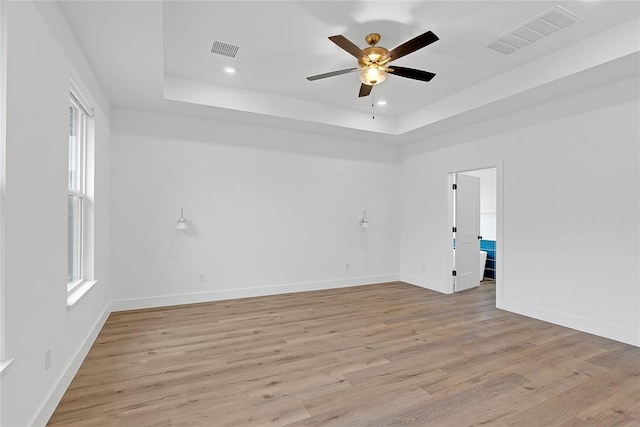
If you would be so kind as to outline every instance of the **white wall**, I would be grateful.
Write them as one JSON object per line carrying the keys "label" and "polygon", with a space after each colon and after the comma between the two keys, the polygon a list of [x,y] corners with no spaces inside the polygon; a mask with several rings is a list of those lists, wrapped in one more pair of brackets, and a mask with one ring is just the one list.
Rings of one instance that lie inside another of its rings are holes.
{"label": "white wall", "polygon": [[[419,152],[437,141],[427,141],[406,148],[402,169],[402,280],[441,291],[447,291],[448,275],[447,178],[448,172],[497,166],[498,188],[498,268],[497,301],[498,307],[619,340],[640,345],[639,315],[640,311],[638,260],[639,248],[639,182],[638,143],[640,136],[638,117],[639,108],[637,79],[633,78],[518,113],[513,116],[557,112],[562,118],[524,129],[501,133],[502,124],[511,120],[509,116],[482,125],[484,133],[491,124],[495,133],[476,141],[472,128],[442,138],[470,142],[431,152]],[[570,110],[580,110],[578,114],[566,117]],[[586,105],[592,105],[591,111],[585,112]]]}
{"label": "white wall", "polygon": [[[30,2],[7,2],[8,10],[6,165],[5,246],[4,296],[6,357],[16,359],[2,372],[1,387],[0,425],[8,427],[21,427],[31,425],[44,425],[74,374],[106,315],[110,298],[109,266],[110,184],[110,125],[107,117],[109,106],[101,105],[91,96],[96,112],[95,249],[95,275],[99,283],[72,308],[67,309],[67,175],[68,113],[70,81],[72,77],[82,86],[85,79],[79,74],[34,4]],[[51,368],[45,371],[44,351],[51,348]],[[90,95],[100,95],[98,87],[92,86]]]}
{"label": "white wall", "polygon": [[[16,360],[0,374],[0,425],[9,427],[45,424],[109,312],[111,299],[118,309],[397,280],[400,265],[404,281],[446,292],[449,239],[446,179],[449,172],[498,166],[498,204],[502,209],[502,227],[498,232],[503,269],[498,272],[498,307],[640,345],[639,238],[640,184],[637,80],[632,79],[519,113],[556,119],[525,129],[500,133],[516,115],[480,125],[481,140],[469,128],[406,147],[403,165],[399,166],[398,148],[297,132],[122,110],[114,118],[115,136],[111,135],[108,102],[54,3],[8,2],[8,88],[7,92],[4,307],[6,356]],[[66,221],[67,109],[70,78],[86,85],[96,108],[96,286],[72,309],[66,307]],[[184,207],[192,228],[184,234],[174,230],[180,207]],[[357,225],[362,211],[367,209],[372,227],[363,232]],[[453,142],[461,145],[425,154],[427,148]],[[52,367],[44,371],[44,350],[52,349]],[[634,100],[612,102],[620,92]],[[200,273],[207,274],[205,283],[197,282]]]}
{"label": "white wall", "polygon": [[485,240],[496,240],[497,234],[496,226],[497,224],[497,214],[496,216],[497,202],[496,194],[497,186],[496,168],[478,170],[462,172],[463,174],[480,178],[480,233]]}
{"label": "white wall", "polygon": [[[305,133],[134,111],[117,111],[114,115],[113,227],[114,308],[118,309],[249,296],[398,280],[399,276],[399,168],[397,147],[381,146]],[[187,232],[175,230],[175,224],[182,206],[191,227]],[[371,226],[364,231],[358,226],[363,210],[367,211]],[[290,152],[286,147],[298,146],[298,152]],[[206,274],[206,282],[199,282],[199,274]],[[353,160],[359,155],[370,160]]]}

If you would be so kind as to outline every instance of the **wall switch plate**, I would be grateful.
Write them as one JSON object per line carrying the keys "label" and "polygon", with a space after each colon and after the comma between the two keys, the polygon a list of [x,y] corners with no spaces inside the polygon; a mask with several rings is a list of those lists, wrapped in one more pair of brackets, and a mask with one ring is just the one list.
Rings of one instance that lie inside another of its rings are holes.
{"label": "wall switch plate", "polygon": [[351,270],[350,269],[350,264],[348,263],[347,262],[344,266],[344,270],[347,271]]}
{"label": "wall switch plate", "polygon": [[206,280],[206,275],[203,273],[198,276],[199,283],[200,282],[205,282]]}
{"label": "wall switch plate", "polygon": [[45,370],[48,370],[51,366],[51,350],[49,347],[46,351],[45,349],[44,357],[45,355]]}

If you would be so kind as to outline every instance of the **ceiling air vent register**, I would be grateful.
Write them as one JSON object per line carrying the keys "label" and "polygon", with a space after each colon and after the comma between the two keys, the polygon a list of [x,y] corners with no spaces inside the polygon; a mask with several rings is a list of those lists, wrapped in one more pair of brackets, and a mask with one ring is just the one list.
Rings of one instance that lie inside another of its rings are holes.
{"label": "ceiling air vent register", "polygon": [[229,44],[218,41],[214,41],[211,49],[211,53],[225,56],[235,58],[239,48],[239,46]]}
{"label": "ceiling air vent register", "polygon": [[532,19],[511,30],[506,32],[485,44],[486,47],[503,54],[508,55],[552,34],[583,20],[574,14],[559,6],[555,6]]}

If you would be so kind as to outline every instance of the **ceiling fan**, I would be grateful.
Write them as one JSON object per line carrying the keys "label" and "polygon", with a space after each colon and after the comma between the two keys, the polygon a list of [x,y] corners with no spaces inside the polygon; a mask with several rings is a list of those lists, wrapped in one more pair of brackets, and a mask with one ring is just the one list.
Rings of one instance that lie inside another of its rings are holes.
{"label": "ceiling fan", "polygon": [[361,49],[342,35],[329,36],[330,40],[358,60],[358,67],[340,70],[307,77],[307,80],[312,81],[358,71],[361,82],[359,97],[368,96],[374,86],[383,82],[386,78],[388,73],[402,77],[429,82],[436,74],[416,69],[397,66],[389,66],[390,62],[425,47],[439,39],[433,32],[428,31],[402,44],[390,51],[383,47],[377,45],[381,37],[380,34],[374,33],[368,34],[365,39],[369,47]]}

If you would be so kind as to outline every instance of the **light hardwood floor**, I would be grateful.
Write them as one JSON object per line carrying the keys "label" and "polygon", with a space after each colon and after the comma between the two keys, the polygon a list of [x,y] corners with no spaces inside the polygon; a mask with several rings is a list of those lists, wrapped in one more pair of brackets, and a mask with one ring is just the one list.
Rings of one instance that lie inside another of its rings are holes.
{"label": "light hardwood floor", "polygon": [[391,425],[444,426],[494,425],[499,426],[640,426],[640,352],[639,348],[495,309],[495,288],[491,283],[456,295],[443,295],[399,282],[376,285],[114,313],[108,320],[49,423],[53,426],[146,426],[150,425],[245,426],[285,425],[290,426],[387,426]]}

